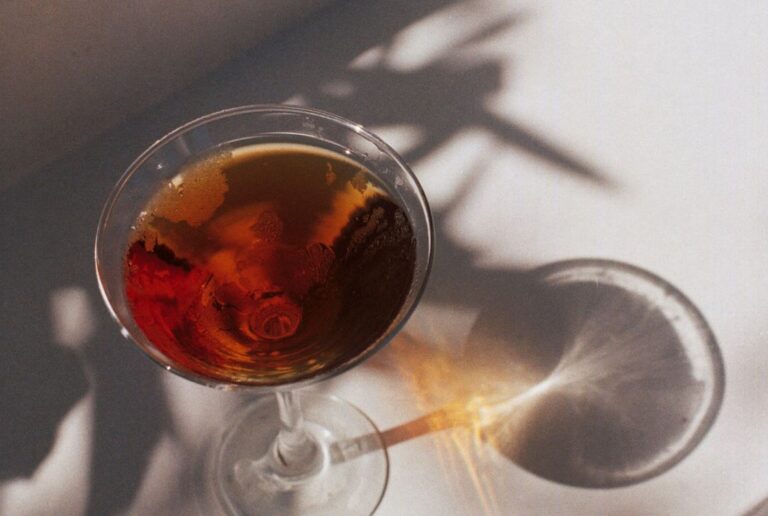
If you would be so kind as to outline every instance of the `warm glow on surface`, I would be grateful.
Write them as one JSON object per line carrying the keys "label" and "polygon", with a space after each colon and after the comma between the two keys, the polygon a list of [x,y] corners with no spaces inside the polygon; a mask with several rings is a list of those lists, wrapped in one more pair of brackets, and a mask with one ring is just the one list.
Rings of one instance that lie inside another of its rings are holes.
{"label": "warm glow on surface", "polygon": [[598,262],[577,266],[564,261],[555,272],[505,298],[499,296],[478,316],[460,347],[427,324],[419,338],[403,336],[393,346],[393,359],[420,409],[428,414],[436,437],[440,460],[452,486],[460,493],[470,480],[487,513],[496,513],[492,485],[504,485],[487,473],[494,465],[506,460],[539,477],[565,485],[593,488],[619,487],[642,482],[673,467],[695,447],[717,409],[722,388],[717,355],[704,324],[673,291],[622,264]]}
{"label": "warm glow on surface", "polygon": [[441,468],[446,479],[467,505],[475,506],[471,499],[478,499],[486,515],[502,514],[491,479],[483,467],[483,462],[497,452],[488,442],[515,440],[513,421],[521,421],[532,401],[547,388],[545,383],[539,383],[529,374],[517,367],[506,368],[509,374],[504,376],[483,366],[484,361],[475,361],[465,354],[453,353],[440,346],[422,343],[402,333],[392,344],[390,357],[404,378],[420,409],[429,413],[426,417],[397,429],[383,432],[384,438],[388,445],[426,433],[433,433]]}

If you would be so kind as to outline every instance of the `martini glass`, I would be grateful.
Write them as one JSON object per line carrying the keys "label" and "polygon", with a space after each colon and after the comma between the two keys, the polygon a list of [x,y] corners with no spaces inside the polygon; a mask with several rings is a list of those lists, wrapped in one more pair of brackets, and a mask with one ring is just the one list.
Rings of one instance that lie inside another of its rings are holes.
{"label": "martini glass", "polygon": [[[337,514],[354,515],[373,514],[385,491],[388,475],[388,457],[375,425],[358,409],[341,399],[296,389],[330,378],[354,367],[383,347],[402,327],[414,309],[423,290],[430,269],[433,247],[433,230],[427,200],[411,169],[391,147],[360,125],[329,113],[305,108],[277,105],[254,105],[225,110],[189,122],[154,143],[130,165],[109,196],[99,222],[95,246],[96,271],[102,295],[121,332],[163,368],[189,380],[211,387],[228,390],[245,389],[255,394],[270,393],[274,396],[260,396],[232,419],[214,443],[204,469],[205,487],[217,511],[230,514],[289,515]],[[284,377],[261,378],[257,372],[230,379],[198,372],[171,359],[138,325],[126,291],[126,257],[135,224],[155,194],[175,179],[182,167],[224,149],[229,151],[260,143],[301,145],[342,156],[369,172],[408,218],[413,235],[414,259],[412,278],[400,308],[383,329],[342,360],[322,368]],[[365,453],[344,446],[360,436],[367,436]]]}

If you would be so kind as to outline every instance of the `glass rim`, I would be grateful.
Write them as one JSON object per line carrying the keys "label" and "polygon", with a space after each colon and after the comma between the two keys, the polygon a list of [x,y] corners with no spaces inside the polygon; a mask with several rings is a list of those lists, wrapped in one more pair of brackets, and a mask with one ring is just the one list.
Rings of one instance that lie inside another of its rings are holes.
{"label": "glass rim", "polygon": [[[397,151],[375,134],[362,125],[330,112],[308,107],[283,104],[251,104],[216,111],[191,120],[168,132],[145,149],[126,169],[112,188],[105,201],[98,220],[94,242],[94,262],[98,288],[110,315],[120,328],[120,334],[138,347],[146,356],[166,370],[195,383],[222,390],[237,390],[246,389],[253,392],[271,392],[295,390],[336,376],[364,362],[389,343],[403,328],[415,310],[426,288],[427,280],[433,264],[435,241],[433,216],[423,188],[410,167]],[[115,204],[130,179],[155,152],[178,137],[196,128],[217,120],[245,114],[266,114],[270,113],[303,115],[323,119],[342,126],[353,131],[382,150],[408,177],[420,202],[426,225],[425,241],[427,258],[423,268],[422,279],[414,292],[412,300],[405,310],[398,313],[401,320],[359,354],[333,368],[309,375],[295,382],[268,384],[255,384],[239,382],[230,382],[209,377],[178,367],[170,359],[162,360],[160,352],[152,353],[140,340],[135,338],[114,309],[107,286],[100,256],[104,231],[108,224]]]}

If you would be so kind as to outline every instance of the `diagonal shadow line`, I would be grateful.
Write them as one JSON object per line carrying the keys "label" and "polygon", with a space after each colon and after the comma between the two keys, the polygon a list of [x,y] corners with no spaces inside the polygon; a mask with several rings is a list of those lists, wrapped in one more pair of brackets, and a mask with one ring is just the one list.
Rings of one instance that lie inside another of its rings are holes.
{"label": "diagonal shadow line", "polygon": [[509,144],[519,148],[535,158],[543,160],[559,168],[563,171],[570,173],[606,188],[615,187],[615,184],[596,168],[563,149],[545,137],[515,122],[503,119],[491,113],[487,113],[481,122],[481,126],[489,130]]}
{"label": "diagonal shadow line", "polygon": [[[412,71],[397,71],[380,64],[373,69],[345,71],[341,76],[352,84],[354,93],[340,98],[324,94],[321,88],[313,88],[302,92],[309,100],[333,112],[347,112],[352,105],[366,123],[373,126],[406,124],[418,126],[424,131],[424,140],[406,153],[405,158],[414,163],[428,156],[466,128],[475,128],[487,131],[504,143],[558,168],[560,172],[571,174],[604,188],[612,188],[617,186],[598,168],[542,135],[516,121],[504,119],[483,106],[482,98],[492,94],[500,87],[502,79],[501,64],[492,60],[473,64],[451,63],[440,61]],[[385,106],[375,103],[382,96],[386,101]],[[426,97],[421,102],[413,93]]]}
{"label": "diagonal shadow line", "polygon": [[744,512],[742,516],[768,516],[768,497],[767,497],[757,503],[745,512]]}

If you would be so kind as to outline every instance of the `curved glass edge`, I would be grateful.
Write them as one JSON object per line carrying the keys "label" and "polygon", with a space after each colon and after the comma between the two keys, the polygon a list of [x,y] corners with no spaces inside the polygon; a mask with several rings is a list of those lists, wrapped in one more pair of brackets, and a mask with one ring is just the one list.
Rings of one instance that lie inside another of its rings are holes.
{"label": "curved glass edge", "polygon": [[623,262],[604,258],[575,258],[550,263],[531,269],[529,273],[534,280],[544,281],[556,274],[590,268],[618,271],[635,277],[655,287],[662,288],[669,297],[678,303],[700,334],[706,346],[714,382],[706,411],[683,447],[674,454],[660,467],[645,474],[624,482],[620,481],[604,488],[611,489],[625,487],[657,476],[669,470],[678,464],[703,440],[719,414],[724,399],[726,376],[724,361],[715,335],[703,314],[695,304],[678,288],[663,278],[643,268]]}

